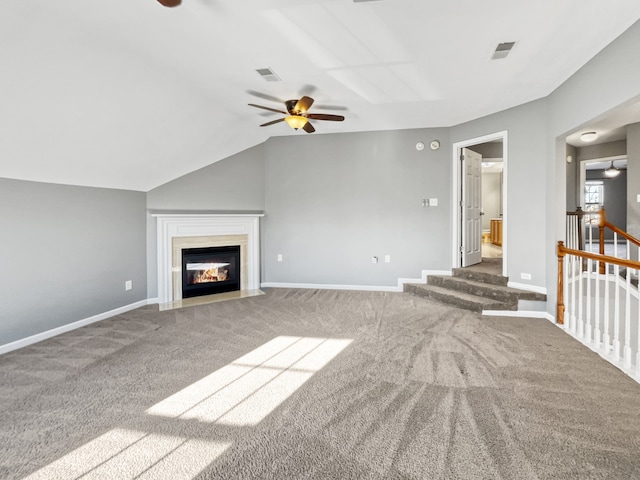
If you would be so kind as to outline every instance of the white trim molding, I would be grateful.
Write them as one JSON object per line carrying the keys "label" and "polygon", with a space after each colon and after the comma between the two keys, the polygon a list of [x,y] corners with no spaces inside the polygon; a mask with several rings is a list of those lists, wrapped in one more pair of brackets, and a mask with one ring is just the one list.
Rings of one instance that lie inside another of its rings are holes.
{"label": "white trim molding", "polygon": [[261,288],[279,288],[302,289],[338,290],[367,291],[399,292],[398,287],[394,286],[357,285],[322,284],[296,283],[266,282],[261,284]]}
{"label": "white trim molding", "polygon": [[503,130],[498,132],[462,141],[456,142],[452,144],[452,189],[451,193],[452,197],[451,209],[452,227],[452,256],[451,263],[453,268],[459,268],[461,265],[460,259],[461,227],[460,228],[461,216],[460,208],[462,184],[461,181],[461,168],[460,155],[463,148],[484,143],[495,140],[502,140],[503,144],[503,165],[502,204],[503,214],[502,216],[504,224],[502,244],[502,256],[503,260],[502,271],[502,275],[508,277],[508,234],[509,230],[508,215],[508,197],[507,193],[508,173],[508,130]]}
{"label": "white trim molding", "polygon": [[80,320],[43,332],[5,344],[0,346],[0,354],[2,354],[28,346],[67,332],[89,325],[93,323],[113,317],[130,311],[148,305],[147,299],[140,301]]}
{"label": "white trim molding", "polygon": [[241,235],[247,235],[248,240],[247,249],[247,289],[254,290],[259,289],[260,279],[260,261],[259,218],[265,214],[200,214],[155,213],[151,215],[157,219],[158,303],[165,303],[173,301],[173,268],[172,249],[173,239],[177,237],[195,237]]}
{"label": "white trim molding", "polygon": [[524,311],[516,310],[518,311],[498,310],[482,310],[482,316],[512,317],[525,318],[539,318],[548,320],[555,323],[555,317],[549,313],[545,311]]}
{"label": "white trim molding", "polygon": [[507,286],[511,288],[539,293],[542,294],[547,295],[547,288],[545,287],[538,286],[526,284],[515,282],[508,282]]}
{"label": "white trim molding", "polygon": [[267,288],[317,289],[338,290],[371,291],[404,292],[404,284],[411,283],[427,283],[427,276],[433,275],[451,276],[451,271],[444,270],[440,271],[434,270],[422,270],[421,274],[421,278],[399,278],[397,286],[356,285],[324,284],[292,283],[270,282],[263,282],[260,287]]}

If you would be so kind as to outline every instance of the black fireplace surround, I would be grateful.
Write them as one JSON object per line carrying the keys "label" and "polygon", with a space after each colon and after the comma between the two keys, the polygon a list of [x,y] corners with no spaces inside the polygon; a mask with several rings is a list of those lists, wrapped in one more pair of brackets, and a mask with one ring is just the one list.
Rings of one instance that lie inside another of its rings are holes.
{"label": "black fireplace surround", "polygon": [[214,247],[192,248],[182,250],[182,298],[190,298],[205,295],[240,290],[240,246],[224,246],[222,247]]}

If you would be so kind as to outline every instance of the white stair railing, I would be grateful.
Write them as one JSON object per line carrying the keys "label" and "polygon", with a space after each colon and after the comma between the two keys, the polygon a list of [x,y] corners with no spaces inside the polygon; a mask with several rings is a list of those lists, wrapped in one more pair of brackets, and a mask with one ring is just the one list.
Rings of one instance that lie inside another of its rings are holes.
{"label": "white stair railing", "polygon": [[[637,281],[640,271],[640,262],[630,259],[631,245],[627,239],[626,258],[616,258],[617,250],[614,246],[614,256],[603,255],[595,253],[566,248],[562,242],[558,242],[558,301],[557,320],[567,332],[640,382],[640,298]],[[617,235],[614,233],[614,245],[617,245]]]}

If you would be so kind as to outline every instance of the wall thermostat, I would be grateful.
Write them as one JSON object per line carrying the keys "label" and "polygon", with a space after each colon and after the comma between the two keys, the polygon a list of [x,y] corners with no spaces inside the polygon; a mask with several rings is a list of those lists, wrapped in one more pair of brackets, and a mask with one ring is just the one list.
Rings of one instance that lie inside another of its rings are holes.
{"label": "wall thermostat", "polygon": [[416,149],[419,151],[423,150],[425,148],[425,144],[422,142],[417,142],[416,145]]}
{"label": "wall thermostat", "polygon": [[440,148],[440,143],[438,140],[434,140],[430,143],[430,147],[432,150],[436,150]]}

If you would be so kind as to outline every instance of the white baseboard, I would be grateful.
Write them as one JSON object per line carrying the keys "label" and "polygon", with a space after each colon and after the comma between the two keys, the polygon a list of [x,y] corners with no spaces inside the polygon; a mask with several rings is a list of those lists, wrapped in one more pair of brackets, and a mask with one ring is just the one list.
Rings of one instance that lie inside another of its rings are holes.
{"label": "white baseboard", "polygon": [[37,334],[2,345],[0,345],[0,354],[2,354],[28,346],[50,338],[76,329],[111,317],[145,306],[149,304],[147,299],[124,306],[68,324]]}
{"label": "white baseboard", "polygon": [[555,318],[547,312],[543,311],[519,311],[497,310],[483,310],[482,313],[483,316],[515,317],[522,318],[541,318],[549,320],[555,323]]}
{"label": "white baseboard", "polygon": [[261,288],[281,288],[304,289],[343,290],[366,291],[380,291],[395,292],[402,291],[397,288],[399,287],[391,286],[359,285],[348,285],[326,284],[289,283],[271,282],[261,282]]}
{"label": "white baseboard", "polygon": [[508,282],[507,286],[513,288],[528,291],[539,293],[547,295],[547,291],[546,287],[542,287],[533,285],[526,284],[515,282]]}
{"label": "white baseboard", "polygon": [[441,270],[422,270],[420,278],[399,278],[397,286],[354,285],[326,284],[289,283],[273,282],[265,282],[261,283],[261,287],[268,288],[283,288],[316,289],[341,290],[370,291],[403,292],[404,288],[404,284],[411,283],[426,283],[428,275],[436,275],[451,276],[451,271]]}

